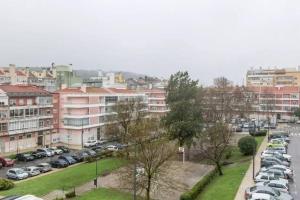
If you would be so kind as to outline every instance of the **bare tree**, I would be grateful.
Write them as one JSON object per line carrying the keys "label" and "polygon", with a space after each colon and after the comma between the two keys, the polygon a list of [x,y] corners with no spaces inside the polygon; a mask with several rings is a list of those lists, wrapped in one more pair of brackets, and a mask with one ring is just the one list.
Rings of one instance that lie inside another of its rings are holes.
{"label": "bare tree", "polygon": [[222,167],[221,166],[221,162],[224,156],[224,154],[228,148],[232,133],[228,127],[228,125],[222,122],[218,122],[214,124],[209,126],[203,131],[201,136],[195,145],[200,154],[201,158],[209,160],[215,164],[219,172],[219,175],[223,175]]}
{"label": "bare tree", "polygon": [[139,122],[146,115],[145,104],[142,99],[136,98],[135,99],[131,99],[118,101],[114,108],[114,110],[116,113],[116,123],[114,125],[119,127],[114,129],[119,131],[119,133],[121,140],[122,143],[128,143],[130,129],[133,124]]}
{"label": "bare tree", "polygon": [[153,136],[161,136],[163,133],[160,125],[158,121],[153,119],[143,119],[142,122],[136,125],[132,132],[135,137],[136,153],[130,155],[129,160],[130,164],[120,172],[121,181],[124,186],[128,186],[133,185],[136,190],[140,193],[145,195],[147,200],[151,200],[151,194],[155,188],[162,187],[170,181],[168,180],[161,180],[164,178],[170,163],[168,162],[175,154],[176,150],[175,145],[167,140],[160,137],[154,137],[159,139],[153,139]]}

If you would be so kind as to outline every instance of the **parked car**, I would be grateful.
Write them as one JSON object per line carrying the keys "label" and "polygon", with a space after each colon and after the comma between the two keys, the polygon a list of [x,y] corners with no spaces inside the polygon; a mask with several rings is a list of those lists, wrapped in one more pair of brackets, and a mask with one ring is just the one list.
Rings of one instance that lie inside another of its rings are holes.
{"label": "parked car", "polygon": [[40,198],[33,195],[25,195],[20,197],[19,197],[14,200],[44,200]]}
{"label": "parked car", "polygon": [[47,148],[40,148],[35,151],[40,152],[44,152],[47,156],[48,157],[54,156],[54,152],[50,150]]}
{"label": "parked car", "polygon": [[86,158],[90,157],[89,154],[88,154],[85,152],[78,152],[76,153],[70,154],[70,156],[71,156],[78,162],[83,162]]}
{"label": "parked car", "polygon": [[81,150],[81,152],[85,152],[86,153],[90,156],[92,157],[96,156],[96,152],[90,149],[85,149]]}
{"label": "parked car", "polygon": [[269,147],[265,150],[270,150],[279,152],[283,154],[287,154],[287,151],[285,147]]}
{"label": "parked car", "polygon": [[284,157],[288,162],[292,162],[291,161],[292,156],[288,154],[283,154],[277,151],[270,150],[266,150],[262,152],[262,155],[265,155],[263,154],[268,155],[273,155],[271,156],[275,155]]}
{"label": "parked car", "polygon": [[275,154],[277,153],[271,154],[269,154],[263,153],[261,156],[262,159],[268,157],[274,157],[282,161],[288,162],[292,161],[288,159],[281,154]]}
{"label": "parked car", "polygon": [[41,173],[38,167],[32,166],[28,167],[24,167],[23,170],[28,173],[28,174],[30,177],[39,175]]}
{"label": "parked car", "polygon": [[84,143],[84,147],[92,147],[97,145],[98,143],[98,141],[96,140],[88,140],[88,141]]}
{"label": "parked car", "polygon": [[271,136],[270,134],[270,139],[274,139],[281,138],[285,140],[285,142],[289,143],[290,142],[290,138],[289,137],[284,135],[272,134]]}
{"label": "parked car", "polygon": [[15,163],[15,160],[13,160],[9,158],[0,157],[0,161],[3,167],[13,167]]}
{"label": "parked car", "polygon": [[69,165],[75,164],[76,162],[76,161],[72,156],[66,155],[62,155],[57,158],[60,159],[65,160],[68,164]]}
{"label": "parked car", "polygon": [[2,163],[0,161],[0,169],[4,168],[3,167]]}
{"label": "parked car", "polygon": [[252,193],[256,193],[269,194],[276,198],[284,200],[293,200],[293,198],[290,194],[283,192],[278,191],[273,189],[269,187],[263,186],[252,186],[254,187],[247,188],[245,192],[245,199],[249,199],[249,198]]}
{"label": "parked car", "polygon": [[261,170],[262,172],[266,172],[272,169],[280,170],[281,171],[285,174],[286,174],[289,179],[292,179],[293,177],[293,170],[283,165],[274,165],[272,166],[271,166],[267,168],[261,168]]}
{"label": "parked car", "polygon": [[264,172],[259,172],[256,176],[254,180],[255,183],[262,182],[267,182],[273,180],[280,180],[284,182],[288,183],[288,180],[277,177],[273,174]]}
{"label": "parked car", "polygon": [[289,188],[288,184],[279,180],[271,180],[273,181],[265,182],[260,182],[255,185],[258,186],[265,186],[273,188],[274,190],[278,190],[278,191],[287,193],[289,192]]}
{"label": "parked car", "polygon": [[281,160],[275,157],[265,157],[261,160],[264,161],[273,161],[279,165],[289,166],[288,167],[290,166],[290,163],[285,161],[281,161]]}
{"label": "parked car", "polygon": [[248,200],[278,200],[278,199],[269,194],[257,193],[253,193],[249,196]]}
{"label": "parked car", "polygon": [[68,147],[64,146],[57,146],[57,149],[61,149],[64,153],[69,153],[70,151]]}
{"label": "parked car", "polygon": [[7,196],[3,198],[0,199],[1,200],[15,200],[20,197],[22,196],[16,195],[10,195],[12,196]]}
{"label": "parked car", "polygon": [[32,155],[28,153],[23,153],[25,154],[21,153],[20,154],[16,154],[16,159],[19,161],[25,161],[23,162],[33,161],[35,159],[33,155],[32,157]]}
{"label": "parked car", "polygon": [[39,170],[41,173],[45,173],[51,171],[52,169],[51,165],[47,163],[41,163],[36,166]]}
{"label": "parked car", "polygon": [[6,174],[7,178],[11,179],[20,180],[28,178],[29,175],[27,175],[29,174],[22,169],[20,168],[11,168],[13,169],[9,169]]}
{"label": "parked car", "polygon": [[50,163],[53,168],[63,168],[68,167],[68,163],[64,160],[62,159],[56,159],[58,160],[54,160],[50,162]]}
{"label": "parked car", "polygon": [[50,147],[49,149],[54,152],[55,155],[59,155],[64,153],[63,150],[60,149],[56,147]]}
{"label": "parked car", "polygon": [[108,145],[106,148],[107,150],[112,151],[118,151],[119,149],[117,145]]}
{"label": "parked car", "polygon": [[47,157],[47,154],[44,152],[39,151],[35,151],[30,154],[36,159],[38,159],[42,158]]}

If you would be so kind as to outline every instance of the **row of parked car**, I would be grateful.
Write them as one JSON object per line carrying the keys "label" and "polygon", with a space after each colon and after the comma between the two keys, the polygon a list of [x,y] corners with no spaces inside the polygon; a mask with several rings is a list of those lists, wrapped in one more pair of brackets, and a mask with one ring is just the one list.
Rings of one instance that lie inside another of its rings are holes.
{"label": "row of parked car", "polygon": [[290,193],[289,182],[293,182],[293,171],[290,166],[291,165],[292,157],[287,154],[288,145],[290,141],[288,132],[278,131],[274,132],[270,135],[270,140],[266,149],[262,152],[261,157],[261,166],[260,171],[256,174],[255,179],[255,185],[246,189],[245,194],[245,199],[248,200],[294,200]]}
{"label": "row of parked car", "polygon": [[33,195],[22,195],[24,196],[16,195],[10,195],[12,196],[8,196],[0,199],[1,200],[44,200],[40,198]]}
{"label": "row of parked car", "polygon": [[71,153],[70,154],[68,149],[60,155],[55,159],[54,159],[47,163],[48,162],[38,164],[34,166],[30,166],[21,168],[12,168],[8,170],[6,174],[8,179],[20,180],[35,176],[48,172],[52,170],[52,168],[64,168],[79,162],[81,162],[90,157],[96,156],[96,152],[90,149],[84,149],[77,152]]}

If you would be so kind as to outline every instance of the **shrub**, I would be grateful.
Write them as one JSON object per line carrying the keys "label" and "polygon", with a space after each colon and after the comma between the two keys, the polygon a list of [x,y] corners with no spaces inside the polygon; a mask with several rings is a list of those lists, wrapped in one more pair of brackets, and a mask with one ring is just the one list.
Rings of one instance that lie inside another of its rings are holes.
{"label": "shrub", "polygon": [[84,160],[89,163],[96,161],[96,157],[88,157]]}
{"label": "shrub", "polygon": [[256,130],[249,131],[249,134],[252,136],[266,136],[267,132],[267,130],[263,129],[262,130],[254,131]]}
{"label": "shrub", "polygon": [[256,149],[257,145],[257,143],[255,139],[251,136],[246,136],[242,138],[238,141],[238,146],[239,148],[241,153],[245,155],[251,155],[255,152],[252,150]]}
{"label": "shrub", "polygon": [[65,194],[65,195],[67,199],[70,198],[76,197],[75,188],[74,190]]}
{"label": "shrub", "polygon": [[14,187],[15,186],[13,182],[11,180],[5,179],[0,178],[0,191],[4,190],[8,190]]}
{"label": "shrub", "polygon": [[233,148],[229,147],[226,152],[225,155],[225,159],[229,159],[232,155],[232,149]]}
{"label": "shrub", "polygon": [[180,196],[180,200],[194,200],[203,190],[214,178],[218,173],[217,169],[216,168],[210,172],[202,178],[199,182],[194,185],[192,189],[184,193]]}

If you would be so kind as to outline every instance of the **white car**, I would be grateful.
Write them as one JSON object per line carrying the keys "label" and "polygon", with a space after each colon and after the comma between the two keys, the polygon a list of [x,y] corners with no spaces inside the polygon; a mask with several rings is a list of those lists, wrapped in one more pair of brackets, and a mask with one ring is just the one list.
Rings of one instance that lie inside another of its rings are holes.
{"label": "white car", "polygon": [[38,167],[32,166],[28,167],[24,167],[23,170],[28,173],[28,175],[32,177],[32,176],[36,176],[40,174],[41,173]]}
{"label": "white car", "polygon": [[98,143],[98,141],[96,140],[88,140],[88,141],[84,143],[84,147],[92,147],[97,145]]}
{"label": "white car", "polygon": [[275,154],[275,155],[279,155],[280,156],[281,155],[290,162],[291,162],[291,160],[292,156],[288,154],[284,154],[277,151],[270,150],[266,150],[262,152],[262,157],[264,157]]}
{"label": "white car", "polygon": [[24,195],[26,196],[22,196],[15,199],[16,200],[44,200],[33,195]]}
{"label": "white car", "polygon": [[108,150],[113,151],[117,151],[120,149],[115,145],[109,145],[105,148]]}
{"label": "white car", "polygon": [[54,152],[51,150],[47,148],[40,148],[35,151],[40,152],[44,152],[47,156],[48,157],[54,156]]}
{"label": "white car", "polygon": [[291,178],[292,180],[293,176],[293,170],[290,168],[283,165],[275,165],[271,166],[267,168],[265,167],[261,168],[261,170],[259,171],[266,172],[271,169],[279,170],[281,171],[289,177],[287,178]]}
{"label": "white car", "polygon": [[262,182],[267,182],[273,180],[279,180],[283,182],[288,184],[288,180],[281,178],[275,177],[274,174],[267,173],[263,172],[261,172],[255,177],[254,181],[255,183]]}
{"label": "white car", "polygon": [[256,186],[265,186],[273,188],[273,189],[278,191],[287,193],[289,192],[289,188],[288,183],[283,182],[279,180],[271,180],[273,181],[266,182],[262,182],[256,183]]}
{"label": "white car", "polygon": [[49,148],[49,149],[54,152],[55,155],[58,155],[63,154],[63,150],[59,149],[56,147],[53,147]]}
{"label": "white car", "polygon": [[13,169],[9,169],[6,174],[7,176],[7,178],[12,179],[20,180],[28,178],[29,175],[27,175],[29,174],[22,169],[20,168],[11,168]]}
{"label": "white car", "polygon": [[278,200],[276,199],[271,195],[269,194],[260,193],[252,193],[248,199],[249,200]]}

